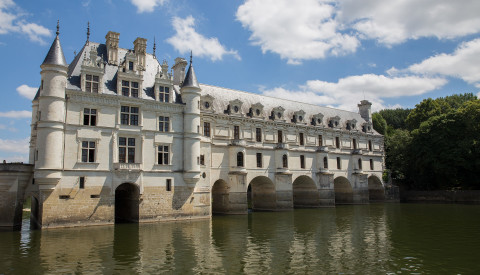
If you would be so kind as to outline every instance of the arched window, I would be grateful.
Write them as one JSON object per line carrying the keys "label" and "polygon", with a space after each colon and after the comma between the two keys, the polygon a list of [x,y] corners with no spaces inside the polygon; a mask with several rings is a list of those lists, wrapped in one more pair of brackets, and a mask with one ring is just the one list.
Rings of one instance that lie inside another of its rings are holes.
{"label": "arched window", "polygon": [[360,159],[358,159],[358,167],[361,171],[362,169],[362,160]]}
{"label": "arched window", "polygon": [[284,154],[282,158],[283,168],[288,168],[288,158],[286,154]]}
{"label": "arched window", "polygon": [[243,152],[238,152],[237,155],[237,166],[239,167],[243,167],[244,165],[244,157]]}
{"label": "arched window", "polygon": [[328,167],[328,158],[326,157],[324,157],[323,161],[323,165],[326,170]]}

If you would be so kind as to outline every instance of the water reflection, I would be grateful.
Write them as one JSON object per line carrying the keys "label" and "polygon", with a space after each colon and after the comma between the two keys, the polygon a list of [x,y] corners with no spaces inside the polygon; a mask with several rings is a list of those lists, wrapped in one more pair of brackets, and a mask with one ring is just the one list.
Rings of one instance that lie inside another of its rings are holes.
{"label": "water reflection", "polygon": [[147,224],[120,224],[109,226],[32,231],[24,227],[21,232],[0,232],[0,274],[45,273],[53,274],[76,273],[123,273],[127,274],[156,273],[199,274],[204,273],[291,274],[346,273],[395,273],[399,272],[414,273],[470,273],[480,268],[479,262],[475,259],[480,237],[478,217],[480,213],[480,206],[379,205],[343,206],[333,208],[309,209],[272,213],[255,212],[248,215],[232,216],[216,216],[211,220]]}

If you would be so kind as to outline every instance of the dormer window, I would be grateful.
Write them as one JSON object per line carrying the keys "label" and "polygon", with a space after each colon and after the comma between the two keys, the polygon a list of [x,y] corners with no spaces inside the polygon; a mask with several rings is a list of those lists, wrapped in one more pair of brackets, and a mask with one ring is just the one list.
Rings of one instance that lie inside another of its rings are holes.
{"label": "dormer window", "polygon": [[122,83],[122,95],[127,97],[129,96],[133,97],[138,98],[139,93],[139,83],[137,82],[131,81],[127,81],[123,80]]}
{"label": "dormer window", "polygon": [[238,106],[234,106],[233,110],[234,110],[235,113],[238,113],[239,109]]}
{"label": "dormer window", "polygon": [[293,123],[298,123],[305,124],[304,121],[305,116],[305,112],[302,110],[295,112],[294,113],[292,120]]}
{"label": "dormer window", "polygon": [[235,115],[241,115],[241,107],[243,103],[243,102],[237,99],[230,101],[229,109],[229,113]]}
{"label": "dormer window", "polygon": [[98,93],[99,89],[99,76],[96,75],[86,74],[85,83],[85,91],[87,92]]}
{"label": "dormer window", "polygon": [[205,102],[204,105],[205,109],[209,109],[210,107],[210,103],[209,102]]}
{"label": "dormer window", "polygon": [[323,116],[324,118],[323,114],[319,113],[314,115],[313,114],[311,124],[315,126],[321,126],[323,123]]}
{"label": "dormer window", "polygon": [[331,128],[337,128],[339,126],[340,118],[339,116],[336,116],[329,119],[328,127],[329,126]]}
{"label": "dormer window", "polygon": [[211,95],[201,96],[201,109],[205,111],[213,111],[213,105],[214,97],[211,96]]}
{"label": "dormer window", "polygon": [[263,118],[263,110],[264,106],[260,103],[256,103],[251,105],[251,116],[257,118]]}
{"label": "dormer window", "polygon": [[285,109],[283,107],[279,106],[272,109],[272,112],[271,119],[276,120],[283,120],[284,114]]}
{"label": "dormer window", "polygon": [[128,62],[128,67],[130,71],[133,71],[134,69],[134,63],[131,61]]}

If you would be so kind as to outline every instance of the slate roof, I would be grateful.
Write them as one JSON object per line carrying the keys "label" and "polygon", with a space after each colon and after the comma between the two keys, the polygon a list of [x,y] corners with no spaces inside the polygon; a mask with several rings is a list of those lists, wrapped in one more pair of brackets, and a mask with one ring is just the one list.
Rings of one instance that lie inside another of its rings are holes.
{"label": "slate roof", "polygon": [[67,65],[62,48],[60,42],[59,37],[57,32],[57,35],[52,44],[42,64],[43,65],[58,65],[65,66],[66,68]]}

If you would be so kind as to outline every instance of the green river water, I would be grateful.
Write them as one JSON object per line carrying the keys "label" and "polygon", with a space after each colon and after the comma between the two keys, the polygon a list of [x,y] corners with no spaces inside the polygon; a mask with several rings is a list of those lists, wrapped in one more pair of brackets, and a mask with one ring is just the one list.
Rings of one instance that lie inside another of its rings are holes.
{"label": "green river water", "polygon": [[26,219],[21,232],[0,232],[0,274],[217,274],[480,274],[480,205],[402,204],[370,204],[372,205],[339,206],[335,208],[301,209],[285,212],[256,212],[246,215],[218,216],[205,220],[141,224],[126,224],[80,228],[53,229],[40,231],[30,231]]}

